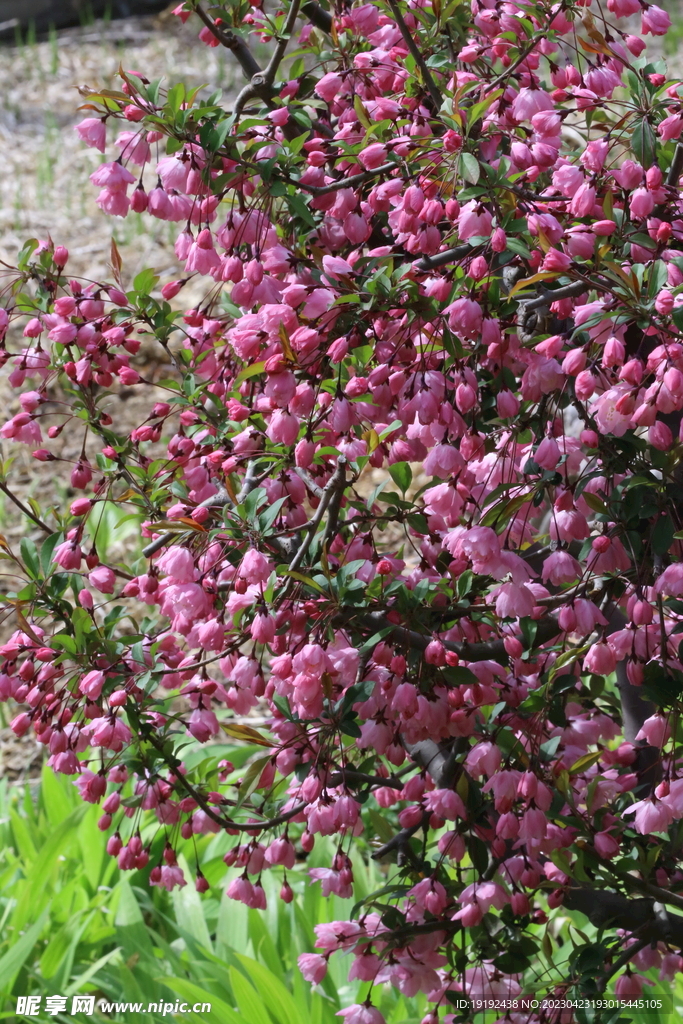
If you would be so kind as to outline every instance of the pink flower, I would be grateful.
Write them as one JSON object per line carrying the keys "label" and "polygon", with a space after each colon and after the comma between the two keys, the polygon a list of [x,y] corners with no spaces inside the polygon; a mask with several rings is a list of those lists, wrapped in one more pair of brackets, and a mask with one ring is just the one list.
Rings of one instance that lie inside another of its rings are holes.
{"label": "pink flower", "polygon": [[607,831],[603,831],[595,834],[594,839],[595,848],[601,858],[608,859],[614,859],[618,854],[620,850],[620,844],[617,838]]}
{"label": "pink flower", "polygon": [[366,170],[374,170],[386,161],[387,155],[387,147],[380,143],[372,143],[361,151],[358,156],[358,160]]}
{"label": "pink flower", "polygon": [[107,189],[110,192],[125,191],[127,185],[134,183],[136,179],[118,160],[114,162],[101,164],[90,176],[92,183],[98,187]]}
{"label": "pink flower", "polygon": [[632,193],[629,203],[629,211],[633,219],[640,220],[649,215],[654,210],[655,202],[652,193],[643,188],[638,188]]}
{"label": "pink flower", "polygon": [[544,560],[542,571],[542,578],[543,582],[549,581],[557,586],[566,583],[574,582],[581,575],[581,567],[574,557],[566,551],[555,551]]}
{"label": "pink flower", "polygon": [[610,674],[615,670],[617,659],[611,647],[606,642],[599,642],[591,646],[584,658],[584,669],[597,675],[606,676]]}
{"label": "pink flower", "polygon": [[569,209],[571,214],[576,217],[587,217],[592,215],[596,199],[596,192],[594,188],[585,182],[578,188],[571,201]]}
{"label": "pink flower", "polygon": [[535,600],[530,590],[524,585],[518,586],[513,583],[506,583],[496,590],[496,614],[502,618],[521,618],[530,616],[535,606]]}
{"label": "pink flower", "polygon": [[457,225],[459,237],[463,242],[474,236],[490,236],[492,224],[492,215],[487,209],[472,199],[460,209]]}
{"label": "pink flower", "polygon": [[181,583],[193,582],[197,574],[192,553],[186,548],[179,546],[172,546],[158,559],[157,566],[160,571]]}
{"label": "pink flower", "polygon": [[667,141],[679,138],[683,129],[683,115],[679,114],[672,114],[661,121],[657,128],[657,131],[663,141]]}
{"label": "pink flower", "polygon": [[251,637],[258,643],[267,644],[272,643],[275,636],[275,621],[272,616],[262,613],[258,613],[250,626]]}
{"label": "pink flower", "polygon": [[436,789],[426,795],[424,800],[426,808],[440,817],[446,820],[454,820],[467,817],[467,813],[461,798],[454,790],[444,789]]}
{"label": "pink flower", "polygon": [[671,733],[671,727],[666,717],[661,714],[656,714],[646,719],[636,737],[636,741],[641,740],[646,740],[648,744],[658,747],[662,747],[670,737]]}
{"label": "pink flower", "polygon": [[225,628],[221,623],[214,619],[201,625],[197,632],[197,636],[202,649],[208,651],[221,651],[225,644]]}
{"label": "pink flower", "polygon": [[292,446],[297,440],[299,432],[299,419],[286,410],[282,409],[277,409],[270,418],[266,433],[269,439],[275,443],[284,445],[288,447]]}
{"label": "pink flower", "polygon": [[90,571],[88,578],[89,583],[96,589],[102,593],[109,594],[113,594],[116,580],[116,576],[113,570],[108,567],[101,565]]}
{"label": "pink flower", "polygon": [[101,118],[86,118],[77,125],[74,126],[74,129],[85,144],[102,152],[104,152],[106,141],[106,128],[104,122]]}
{"label": "pink flower", "polygon": [[53,556],[53,561],[67,571],[79,569],[81,562],[82,554],[80,546],[73,541],[66,541],[56,547]]}
{"label": "pink flower", "polygon": [[620,168],[612,172],[615,179],[622,188],[628,191],[637,188],[642,181],[643,173],[643,169],[641,165],[628,159],[621,164]]}
{"label": "pink flower", "polygon": [[501,762],[501,752],[497,745],[488,741],[477,743],[467,754],[466,762],[468,769],[473,775],[478,776],[485,775],[489,777],[493,776],[500,766]]}
{"label": "pink flower", "polygon": [[433,878],[425,878],[410,889],[406,896],[412,896],[415,902],[418,906],[423,907],[430,913],[437,916],[441,913],[447,904],[448,898],[444,886]]}
{"label": "pink flower", "polygon": [[343,81],[341,76],[335,73],[331,72],[324,75],[317,83],[315,87],[315,91],[326,103],[332,103],[342,87]]}
{"label": "pink flower", "polygon": [[661,801],[652,797],[645,800],[639,801],[630,807],[625,814],[631,815],[635,813],[635,829],[642,835],[647,835],[653,832],[665,832],[673,819],[672,811]]}
{"label": "pink flower", "polygon": [[319,984],[326,976],[328,964],[326,957],[318,954],[301,954],[298,958],[297,962],[300,970],[305,980],[311,984]]}
{"label": "pink flower", "polygon": [[188,726],[188,732],[201,743],[205,743],[219,732],[219,726],[215,713],[209,709],[205,708],[197,708],[191,713]]}
{"label": "pink flower", "polygon": [[213,245],[213,240],[210,230],[205,228],[199,234],[196,241],[191,244],[185,266],[185,273],[195,272],[204,275],[221,268],[221,260]]}
{"label": "pink flower", "polygon": [[553,102],[549,94],[540,88],[534,89],[525,87],[521,89],[515,98],[512,105],[512,116],[518,121],[530,121],[533,116],[539,112],[553,109]]}
{"label": "pink flower", "polygon": [[324,273],[329,277],[336,278],[340,276],[346,276],[353,273],[353,267],[346,260],[336,257],[325,255],[322,259]]}
{"label": "pink flower", "polygon": [[655,584],[655,588],[658,593],[668,596],[675,597],[683,596],[683,563],[678,562],[668,566],[658,578]]}
{"label": "pink flower", "polygon": [[370,1005],[367,1002],[363,1004],[355,1004],[339,1011],[335,1014],[344,1018],[345,1024],[386,1024],[385,1018],[377,1008]]}
{"label": "pink flower", "polygon": [[79,683],[79,690],[91,700],[96,700],[101,694],[105,679],[105,675],[103,671],[93,670],[82,677]]}
{"label": "pink flower", "polygon": [[643,35],[651,34],[654,35],[665,35],[672,24],[669,14],[656,5],[652,5],[642,11],[641,20],[641,31]]}
{"label": "pink flower", "polygon": [[588,170],[594,172],[598,172],[602,170],[609,150],[609,143],[602,140],[592,140],[581,155],[580,160],[581,164]]}
{"label": "pink flower", "polygon": [[548,250],[543,262],[542,267],[543,271],[548,271],[562,273],[568,270],[572,262],[572,257],[556,249],[552,248]]}
{"label": "pink flower", "polygon": [[619,18],[630,16],[639,12],[641,8],[639,0],[607,0],[607,6],[610,12]]}
{"label": "pink flower", "polygon": [[92,746],[102,746],[115,752],[119,752],[131,739],[131,733],[129,727],[119,718],[114,718],[110,716],[97,719],[94,724],[91,735]]}
{"label": "pink flower", "polygon": [[125,218],[130,208],[130,201],[124,190],[112,190],[105,188],[99,194],[96,198],[96,202],[104,212],[112,216],[117,216]]}
{"label": "pink flower", "polygon": [[379,12],[374,4],[364,4],[364,5],[350,9],[346,17],[357,33],[366,37],[377,30],[379,23]]}
{"label": "pink flower", "polygon": [[480,331],[482,326],[483,313],[479,302],[463,297],[458,299],[443,311],[449,314],[449,327],[460,335],[467,338],[475,337]]}
{"label": "pink flower", "polygon": [[559,447],[554,438],[547,437],[542,440],[533,456],[534,461],[542,468],[546,470],[551,470],[555,469],[560,459],[561,455]]}

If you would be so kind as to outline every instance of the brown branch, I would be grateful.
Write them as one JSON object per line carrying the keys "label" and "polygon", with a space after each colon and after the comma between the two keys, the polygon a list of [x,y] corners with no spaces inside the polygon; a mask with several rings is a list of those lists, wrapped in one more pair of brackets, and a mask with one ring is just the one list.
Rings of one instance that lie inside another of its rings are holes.
{"label": "brown branch", "polygon": [[425,256],[418,260],[413,264],[413,268],[419,272],[426,272],[445,265],[451,262],[457,261],[468,255],[475,247],[469,243],[464,243],[461,245],[447,250],[432,256]]}
{"label": "brown branch", "polygon": [[[659,748],[636,738],[645,721],[655,713],[655,705],[642,696],[642,688],[633,685],[628,678],[626,663],[623,659],[616,665],[617,687],[620,697],[624,737],[636,747],[636,759],[633,766],[640,782],[634,791],[638,797],[643,798],[650,794],[661,779],[661,754]],[[624,628],[628,622],[621,610],[614,604],[605,610],[608,621],[607,635]]]}
{"label": "brown branch", "polygon": [[[632,934],[638,932],[639,936],[654,941],[670,942],[679,948],[683,948],[683,917],[667,913],[662,906],[663,902],[648,898],[640,898],[632,899],[621,894],[585,886],[572,886],[567,890],[564,900],[564,905],[567,909],[581,912],[597,927],[621,928]],[[673,894],[664,893],[669,897]]]}
{"label": "brown branch", "polygon": [[322,186],[314,186],[306,184],[300,181],[292,181],[291,183],[315,196],[322,195],[344,188],[353,188],[381,174],[397,169],[398,165],[394,162],[388,162],[375,169],[357,173]]}
{"label": "brown branch", "polygon": [[258,830],[262,831],[275,827],[288,821],[303,811],[307,804],[303,802],[275,817],[262,822],[238,823],[217,813],[204,797],[191,785],[182,773],[178,770],[180,763],[174,755],[169,757],[164,750],[161,742],[150,729],[144,731],[144,738],[153,745],[184,790],[190,795],[211,820],[222,828],[249,832]]}
{"label": "brown branch", "polygon": [[[372,612],[359,615],[358,624],[363,627],[377,631],[386,629],[391,630],[389,634],[395,642],[419,650],[425,650],[434,637],[390,622],[383,612]],[[507,661],[508,657],[503,640],[494,640],[480,643],[454,642],[443,639],[439,640],[447,650],[454,651],[463,659],[467,661],[502,660]],[[558,624],[550,615],[538,622],[536,644],[545,643],[560,632]],[[349,611],[347,610],[336,617],[335,622],[343,626],[344,621],[348,619]],[[353,609],[354,614],[358,613],[358,609]]]}
{"label": "brown branch", "polygon": [[302,12],[311,23],[317,28],[324,32],[329,34],[332,28],[333,19],[329,12],[325,10],[317,3],[312,0],[307,0],[302,6]]}
{"label": "brown branch", "polygon": [[549,303],[565,298],[579,296],[589,289],[584,281],[575,281],[552,291],[543,292],[532,299],[526,300],[524,304],[527,312],[541,308]]}
{"label": "brown branch", "polygon": [[397,851],[397,860],[399,865],[403,863],[406,859],[412,859],[412,854],[409,846],[409,842],[413,835],[421,829],[425,828],[431,816],[430,812],[425,811],[420,820],[417,824],[402,829],[380,848],[372,854],[372,860],[379,860],[395,850]]}
{"label": "brown branch", "polygon": [[438,743],[430,739],[409,743],[403,740],[403,745],[413,761],[429,773],[438,788],[451,788],[455,782],[460,756],[469,750],[469,740],[464,737],[457,740]]}
{"label": "brown branch", "polygon": [[51,536],[54,531],[38,517],[13,494],[4,482],[0,482],[0,490],[32,521],[42,530]]}
{"label": "brown branch", "polygon": [[401,13],[397,0],[388,0],[389,6],[406,45],[416,64],[419,68],[433,104],[435,114],[440,110],[442,102],[442,96],[418,46]]}
{"label": "brown branch", "polygon": [[245,76],[250,79],[254,76],[261,74],[261,69],[248,46],[241,38],[231,31],[222,29],[202,8],[198,3],[195,10],[202,21],[220,43],[234,54],[240,65]]}
{"label": "brown branch", "polygon": [[338,512],[338,505],[341,501],[346,482],[346,470],[347,460],[345,456],[339,455],[336,468],[325,486],[315,515],[305,536],[299,548],[289,564],[289,571],[295,571],[301,566],[314,537],[329,505],[331,510],[330,520],[325,529],[326,537],[334,517],[335,508]]}
{"label": "brown branch", "polygon": [[683,142],[679,142],[676,147],[671,165],[667,175],[666,184],[671,187],[677,187],[679,179],[683,170]]}

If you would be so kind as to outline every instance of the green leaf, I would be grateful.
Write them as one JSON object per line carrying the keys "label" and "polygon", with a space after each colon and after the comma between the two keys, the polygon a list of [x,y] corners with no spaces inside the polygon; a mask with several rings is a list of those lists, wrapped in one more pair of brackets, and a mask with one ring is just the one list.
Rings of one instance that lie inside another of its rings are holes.
{"label": "green leaf", "polygon": [[646,118],[642,118],[636,125],[633,131],[631,139],[631,148],[638,161],[647,169],[653,164],[655,158],[656,148],[656,139],[654,131]]}
{"label": "green leaf", "polygon": [[269,970],[255,960],[236,952],[236,958],[244,968],[245,974],[258,993],[278,1024],[301,1024],[301,1017],[296,1005],[290,993],[283,983]]}
{"label": "green leaf", "polygon": [[412,482],[412,471],[408,462],[400,462],[389,466],[389,472],[395,484],[399,487],[404,495]]}
{"label": "green leaf", "polygon": [[305,201],[303,196],[299,194],[285,196],[286,203],[293,218],[297,218],[302,221],[308,227],[315,227],[316,223],[314,218]]}
{"label": "green leaf", "polygon": [[497,532],[501,532],[508,526],[511,519],[522,507],[526,503],[531,501],[534,496],[535,491],[530,491],[508,500],[497,503],[485,513],[480,522],[480,526],[486,526],[494,528]]}
{"label": "green leaf", "polygon": [[306,131],[306,132],[287,142],[287,148],[291,154],[296,155],[300,152],[310,135],[310,131]]}
{"label": "green leaf", "polygon": [[[202,902],[193,884],[189,884],[181,888],[175,888],[171,893],[176,919],[183,924],[184,930],[192,936],[200,946],[212,951],[213,946],[204,915]],[[193,874],[184,857],[180,856],[179,863],[186,878],[191,879]]]}
{"label": "green leaf", "polygon": [[17,975],[27,959],[40,935],[48,917],[50,907],[48,905],[37,920],[11,947],[0,959],[0,990],[4,994],[10,994]]}
{"label": "green leaf", "polygon": [[239,809],[243,804],[256,789],[260,778],[264,769],[270,760],[270,755],[264,755],[253,760],[245,772],[240,785],[238,799],[233,810]]}
{"label": "green leaf", "polygon": [[329,596],[322,586],[315,582],[311,577],[296,571],[290,570],[286,567],[278,567],[278,575],[287,576],[305,584],[320,593]]}
{"label": "green leaf", "polygon": [[587,491],[584,491],[582,495],[583,498],[591,510],[597,513],[605,515],[609,515],[609,509],[601,498],[595,494]]}
{"label": "green leaf", "polygon": [[603,753],[602,751],[588,753],[580,757],[568,770],[570,775],[582,773],[599,761]]}
{"label": "green leaf", "polygon": [[265,368],[265,361],[260,361],[243,368],[235,379],[234,386],[236,389],[242,381],[263,373]]}
{"label": "green leaf", "polygon": [[[216,996],[214,992],[209,993],[198,985],[188,980],[166,975],[160,975],[155,980],[172,990],[192,1005],[206,1003],[211,1005],[211,1011],[206,1013],[192,1013],[192,1019],[201,1021],[207,1024],[245,1024],[246,1018],[242,1016],[225,1002]],[[266,1024],[272,1024],[269,1020]]]}
{"label": "green leaf", "polygon": [[133,282],[133,287],[135,291],[144,295],[148,295],[153,289],[159,281],[159,277],[150,269],[145,269],[136,275]]}
{"label": "green leaf", "polygon": [[167,95],[167,103],[172,112],[175,114],[179,111],[181,106],[185,99],[185,87],[183,83],[178,83],[169,89]]}
{"label": "green leaf", "polygon": [[501,88],[488,95],[485,99],[473,105],[468,112],[468,129],[472,127],[498,98],[503,94],[504,90]]}
{"label": "green leaf", "polygon": [[24,537],[20,543],[20,549],[24,564],[28,572],[32,579],[38,579],[40,576],[40,564],[37,549],[35,544],[30,538]]}
{"label": "green leaf", "polygon": [[40,562],[44,577],[47,576],[52,560],[53,553],[55,548],[63,536],[59,531],[47,537],[42,543],[40,551]]}
{"label": "green leaf", "polygon": [[242,1023],[247,1021],[251,1024],[273,1024],[273,1023],[263,1002],[259,997],[254,989],[242,974],[235,968],[230,968],[229,973],[230,981],[238,1008],[242,1016]]}
{"label": "green leaf", "polygon": [[476,157],[472,154],[463,151],[460,156],[460,172],[464,180],[474,185],[478,183],[481,171],[479,163]]}

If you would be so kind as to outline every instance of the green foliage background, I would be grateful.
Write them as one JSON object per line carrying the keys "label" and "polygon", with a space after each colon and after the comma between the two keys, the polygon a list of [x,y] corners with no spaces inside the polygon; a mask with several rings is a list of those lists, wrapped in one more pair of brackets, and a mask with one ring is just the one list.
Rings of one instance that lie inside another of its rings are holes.
{"label": "green foliage background", "polygon": [[[39,786],[0,784],[0,1020],[101,1022],[115,1020],[138,1024],[183,1020],[206,1024],[338,1024],[337,1009],[354,1001],[361,985],[347,983],[348,958],[333,957],[327,979],[313,992],[295,967],[298,953],[314,951],[314,924],[345,917],[349,902],[322,898],[319,885],[311,885],[303,871],[289,874],[298,899],[288,906],[277,897],[282,877],[274,871],[263,876],[269,903],[266,913],[251,910],[223,895],[231,875],[222,861],[228,837],[202,837],[197,845],[202,870],[212,884],[211,893],[201,899],[191,884],[172,893],[147,886],[146,872],[120,872],[105,848],[106,839],[96,826],[101,808],[83,804],[73,783],[45,768]],[[171,1016],[152,1013],[103,1016],[70,1015],[72,994],[90,993],[112,1002],[212,1002],[212,1013]],[[406,999],[388,988],[380,1003],[389,1024],[418,1024],[423,1015],[424,999]],[[17,1016],[17,995],[69,996],[66,1015]],[[358,867],[356,890],[359,899],[381,885],[378,869]],[[320,840],[310,862],[329,863],[329,851]]]}

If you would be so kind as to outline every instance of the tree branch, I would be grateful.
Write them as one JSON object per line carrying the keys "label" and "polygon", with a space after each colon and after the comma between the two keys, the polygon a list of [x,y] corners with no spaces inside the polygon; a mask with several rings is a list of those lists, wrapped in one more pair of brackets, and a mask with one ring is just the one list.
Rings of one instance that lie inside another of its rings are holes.
{"label": "tree branch", "polygon": [[[661,754],[658,748],[642,740],[636,741],[637,736],[645,721],[655,713],[655,705],[643,697],[641,688],[633,685],[628,678],[626,662],[622,660],[616,665],[617,687],[620,695],[622,718],[625,739],[636,745],[636,760],[633,767],[639,779],[639,784],[633,792],[641,798],[652,792],[661,778]],[[622,629],[626,626],[627,621],[624,615],[616,605],[612,604],[604,611],[609,623],[607,635]]]}
{"label": "tree branch", "polygon": [[311,23],[317,28],[326,33],[330,33],[332,27],[333,19],[330,13],[322,8],[320,5],[312,0],[308,0],[302,4],[302,12]]}
{"label": "tree branch", "polygon": [[[359,624],[375,631],[387,629],[391,630],[390,635],[395,642],[419,650],[425,650],[434,637],[390,622],[383,612],[370,612],[360,618]],[[495,640],[480,643],[454,642],[440,639],[446,650],[454,651],[464,660],[469,661],[500,660],[507,661],[508,657],[503,640]],[[554,618],[548,616],[539,622],[536,637],[536,644],[545,643],[561,631]],[[353,614],[358,614],[355,608]]]}
{"label": "tree branch", "polygon": [[[298,550],[294,556],[289,566],[289,572],[294,571],[300,567],[307,553],[316,532],[328,507],[331,506],[331,511],[338,510],[346,483],[346,470],[347,460],[345,456],[339,455],[335,470],[325,486],[318,507],[307,532]],[[329,522],[325,530],[326,536],[329,526]]]}
{"label": "tree branch", "polygon": [[329,183],[323,186],[314,186],[306,184],[298,180],[291,179],[291,183],[315,196],[320,195],[324,195],[343,188],[353,188],[381,174],[397,169],[397,164],[392,161],[384,164],[375,169],[361,172]]}
{"label": "tree branch", "polygon": [[670,914],[658,908],[658,901],[647,898],[632,899],[619,893],[578,886],[568,888],[564,900],[564,905],[567,909],[581,912],[597,927],[621,928],[633,934],[637,932],[641,938],[651,941],[659,941],[670,942],[679,948],[683,948],[683,916]]}
{"label": "tree branch", "polygon": [[425,256],[418,260],[413,264],[413,268],[418,272],[427,272],[463,258],[476,248],[468,242],[461,245],[447,250],[432,256]]}
{"label": "tree branch", "polygon": [[4,482],[0,482],[0,489],[22,512],[42,530],[48,534],[55,532],[29,509],[19,498],[17,498]]}
{"label": "tree branch", "polygon": [[401,13],[397,0],[388,0],[389,6],[406,45],[416,64],[419,68],[433,104],[435,114],[441,109],[442,95],[436,84],[420,50]]}
{"label": "tree branch", "polygon": [[231,31],[222,29],[202,8],[198,3],[195,10],[202,21],[220,43],[234,54],[240,65],[245,76],[250,79],[254,76],[261,74],[261,69],[248,46],[241,38]]}
{"label": "tree branch", "polygon": [[452,788],[456,777],[456,769],[459,763],[458,757],[470,748],[468,739],[461,737],[454,741],[446,741],[438,743],[430,739],[424,740],[411,744],[402,740],[403,745],[413,761],[429,773],[438,788]]}
{"label": "tree branch", "polygon": [[409,845],[410,839],[421,829],[427,826],[431,813],[426,811],[418,823],[409,827],[403,828],[378,850],[372,854],[372,859],[379,860],[396,849],[397,853],[397,861],[400,866],[407,859],[413,860]]}
{"label": "tree branch", "polygon": [[150,728],[144,732],[145,737],[163,758],[164,762],[171,770],[183,789],[195,800],[198,805],[211,820],[222,828],[248,832],[266,830],[289,821],[303,811],[307,804],[303,802],[273,818],[262,822],[238,823],[217,813],[204,797],[194,789],[182,773],[177,770],[180,764],[175,756],[169,757],[160,741]]}
{"label": "tree branch", "polygon": [[666,184],[671,187],[677,187],[679,179],[683,170],[683,142],[678,142],[675,150],[674,155],[669,171],[667,175]]}
{"label": "tree branch", "polygon": [[574,281],[555,290],[546,291],[529,300],[525,300],[525,310],[528,311],[539,309],[548,304],[561,299],[578,296],[588,290],[587,284],[583,281]]}
{"label": "tree branch", "polygon": [[292,2],[282,34],[277,41],[276,47],[265,70],[258,69],[251,75],[249,83],[241,90],[235,102],[233,110],[235,115],[240,115],[246,102],[254,96],[259,96],[265,103],[269,104],[273,97],[275,76],[286,51],[299,11],[299,0],[292,0]]}
{"label": "tree branch", "polygon": [[316,484],[305,469],[301,467],[295,467],[294,471],[305,484],[308,489],[318,498],[322,498],[323,492],[323,488]]}

